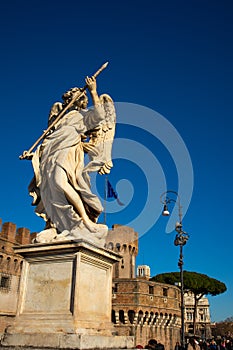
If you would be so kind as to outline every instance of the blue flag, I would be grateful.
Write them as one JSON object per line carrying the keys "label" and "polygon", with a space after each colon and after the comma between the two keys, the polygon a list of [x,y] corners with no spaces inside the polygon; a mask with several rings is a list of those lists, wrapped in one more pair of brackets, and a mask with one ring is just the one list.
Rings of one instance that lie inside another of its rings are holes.
{"label": "blue flag", "polygon": [[117,192],[114,190],[110,182],[107,179],[107,198],[114,198],[116,199],[118,204],[122,206],[125,205],[119,200]]}

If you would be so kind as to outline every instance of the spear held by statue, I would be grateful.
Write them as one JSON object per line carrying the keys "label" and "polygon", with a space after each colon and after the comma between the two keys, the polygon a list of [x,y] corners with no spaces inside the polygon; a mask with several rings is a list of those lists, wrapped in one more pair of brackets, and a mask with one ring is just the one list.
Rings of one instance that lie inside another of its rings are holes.
{"label": "spear held by statue", "polygon": [[[63,109],[58,113],[56,117],[53,121],[43,133],[35,142],[30,148],[28,151],[24,151],[22,155],[19,156],[19,159],[23,160],[24,159],[28,159],[31,155],[31,153],[34,149],[48,134],[54,127],[74,103],[77,100],[83,95],[85,94],[85,91],[87,87],[87,85],[85,85],[85,86],[75,93],[69,103],[65,105]],[[93,76],[95,78],[107,67],[108,63],[107,61],[106,63],[101,66],[95,73]]]}

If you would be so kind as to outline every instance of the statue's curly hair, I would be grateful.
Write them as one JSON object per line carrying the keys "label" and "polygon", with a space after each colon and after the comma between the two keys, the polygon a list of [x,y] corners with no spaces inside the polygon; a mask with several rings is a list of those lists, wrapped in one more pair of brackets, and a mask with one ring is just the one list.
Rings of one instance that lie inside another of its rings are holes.
{"label": "statue's curly hair", "polygon": [[81,92],[83,90],[77,87],[74,87],[70,89],[62,95],[62,98],[65,104],[69,103],[72,99],[74,94],[79,91]]}

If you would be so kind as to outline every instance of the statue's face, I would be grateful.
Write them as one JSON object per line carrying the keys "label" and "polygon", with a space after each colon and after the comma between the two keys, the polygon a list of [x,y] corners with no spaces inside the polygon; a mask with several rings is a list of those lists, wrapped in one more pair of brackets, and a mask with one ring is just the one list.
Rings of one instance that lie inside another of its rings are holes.
{"label": "statue's face", "polygon": [[76,106],[82,109],[86,109],[88,105],[88,98],[86,94],[82,96],[75,102],[75,104]]}

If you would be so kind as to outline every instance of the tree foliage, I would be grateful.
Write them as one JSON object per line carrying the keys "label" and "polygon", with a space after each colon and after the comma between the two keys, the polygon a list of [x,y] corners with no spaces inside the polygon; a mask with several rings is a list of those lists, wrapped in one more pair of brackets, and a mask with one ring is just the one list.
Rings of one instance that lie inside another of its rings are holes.
{"label": "tree foliage", "polygon": [[[201,295],[200,299],[204,295],[208,295],[215,296],[220,294],[226,291],[228,289],[224,283],[219,281],[204,274],[199,273],[195,272],[183,271],[184,291],[192,291],[195,296]],[[180,282],[180,272],[171,272],[167,273],[159,274],[151,278],[152,281],[164,283],[174,285]]]}

